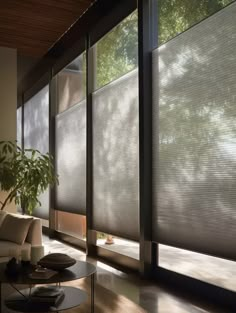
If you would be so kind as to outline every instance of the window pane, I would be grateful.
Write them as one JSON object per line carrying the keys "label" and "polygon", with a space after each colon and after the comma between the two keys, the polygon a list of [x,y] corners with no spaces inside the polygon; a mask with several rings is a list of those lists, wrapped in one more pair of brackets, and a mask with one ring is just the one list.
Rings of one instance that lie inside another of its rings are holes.
{"label": "window pane", "polygon": [[168,0],[158,0],[158,5],[159,23],[158,27],[159,35],[158,41],[160,46],[161,45],[177,35],[181,33],[195,24],[199,22],[205,18],[220,10],[227,5],[234,1],[230,0]]}
{"label": "window pane", "polygon": [[[24,104],[24,148],[30,148],[39,150],[42,153],[47,153],[49,150],[49,87],[48,85],[39,92],[28,101]],[[41,203],[41,207],[34,210],[33,214],[42,218],[47,219],[49,218],[49,191],[47,190],[38,198]]]}
{"label": "window pane", "polygon": [[134,11],[111,31],[105,36],[95,45],[96,53],[97,68],[96,79],[96,88],[99,88],[105,85],[137,67],[138,60],[137,19],[137,11]]}
{"label": "window pane", "polygon": [[97,89],[92,96],[93,103],[92,107],[93,127],[93,228],[95,230],[133,240],[138,240],[139,236],[139,123],[138,82],[137,55],[138,51],[137,16],[137,11],[134,11],[111,31],[102,38],[95,46],[97,65],[96,69]]}
{"label": "window pane", "polygon": [[236,276],[236,266],[235,262],[214,257],[181,249],[176,248],[164,245],[159,245],[159,251],[158,249],[159,259],[159,266],[167,269],[202,281],[225,288],[229,290],[236,291],[236,280],[231,278]]}
{"label": "window pane", "polygon": [[47,153],[49,149],[49,88],[50,87],[46,86],[39,92],[28,101],[24,104],[24,144],[25,148],[38,149],[42,153]]}
{"label": "window pane", "polygon": [[139,260],[139,244],[138,242],[129,240],[115,236],[108,234],[97,232],[97,246],[108,250],[117,253],[128,256],[129,257],[134,259]]}
{"label": "window pane", "polygon": [[86,217],[81,215],[66,212],[58,211],[56,212],[57,216],[57,223],[56,230],[74,237],[85,240],[86,238]]}
{"label": "window pane", "polygon": [[236,43],[235,39],[236,27],[235,19],[236,13],[236,2],[228,6],[157,49],[153,54],[154,79],[153,132],[153,214],[153,238],[160,243],[225,258],[236,260],[236,253],[234,248],[236,236],[236,196],[235,192],[236,184],[236,127],[235,120],[236,110],[235,103],[236,95],[235,84],[236,62]]}
{"label": "window pane", "polygon": [[61,71],[57,74],[58,82],[58,112],[60,113],[84,99],[86,94],[86,57],[85,52],[79,56],[72,62]]}
{"label": "window pane", "polygon": [[17,110],[17,145],[21,147],[22,141],[22,107],[19,107]]}
{"label": "window pane", "polygon": [[115,81],[98,90],[93,95],[93,227],[96,230],[131,239],[138,240],[139,234],[139,150],[138,98],[138,71],[134,70]]}
{"label": "window pane", "polygon": [[57,210],[66,211],[74,213],[85,214],[86,212],[86,101],[84,100],[56,117],[56,145],[55,150],[56,156],[55,160],[56,166],[56,170],[59,176],[59,184],[56,188],[55,203],[55,207]]}

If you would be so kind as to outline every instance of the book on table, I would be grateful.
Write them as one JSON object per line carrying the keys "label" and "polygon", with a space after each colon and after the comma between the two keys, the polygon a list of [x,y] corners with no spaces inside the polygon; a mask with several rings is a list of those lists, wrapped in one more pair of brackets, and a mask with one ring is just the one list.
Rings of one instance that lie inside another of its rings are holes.
{"label": "book on table", "polygon": [[45,268],[43,268],[39,267],[41,268],[36,268],[34,271],[29,274],[29,277],[33,279],[48,279],[52,277],[53,276],[58,273],[58,272],[51,269]]}
{"label": "book on table", "polygon": [[50,305],[56,305],[60,303],[64,297],[64,289],[61,287],[57,286],[53,286],[49,285],[50,286],[43,286],[35,287],[31,290],[30,299],[30,300],[35,302],[46,303]]}

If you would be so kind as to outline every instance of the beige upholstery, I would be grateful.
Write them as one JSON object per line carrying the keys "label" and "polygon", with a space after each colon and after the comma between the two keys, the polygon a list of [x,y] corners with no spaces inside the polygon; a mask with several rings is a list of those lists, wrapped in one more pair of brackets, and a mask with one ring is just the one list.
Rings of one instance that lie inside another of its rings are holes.
{"label": "beige upholstery", "polygon": [[[32,220],[30,224],[30,226],[27,232],[26,238],[23,244],[17,244],[16,242],[10,241],[11,237],[10,235],[9,237],[9,241],[7,237],[3,240],[0,240],[0,262],[5,262],[7,261],[14,256],[19,256],[20,258],[23,250],[25,256],[26,252],[30,257],[31,250],[31,246],[41,246],[42,244],[42,228],[41,219],[30,216],[8,213],[3,213],[1,214],[0,215],[0,232],[2,223],[7,215],[15,216],[16,217],[20,219],[30,219]],[[9,233],[14,232],[14,229],[9,229]]]}
{"label": "beige upholstery", "polygon": [[0,257],[4,256],[15,257],[19,257],[21,250],[29,250],[31,249],[31,245],[29,243],[25,242],[24,244],[20,245],[13,242],[5,241],[0,240]]}
{"label": "beige upholstery", "polygon": [[4,211],[0,210],[0,227],[4,219],[6,214],[8,214]]}
{"label": "beige upholstery", "polygon": [[42,224],[40,219],[36,218],[34,218],[29,228],[29,230],[26,238],[26,242],[30,243],[33,246],[38,246],[42,245]]}
{"label": "beige upholstery", "polygon": [[20,215],[18,216],[10,214],[7,214],[4,219],[0,227],[0,240],[6,240],[12,242],[14,242],[21,245],[24,243],[29,230],[29,228],[33,220],[33,218],[21,218]]}

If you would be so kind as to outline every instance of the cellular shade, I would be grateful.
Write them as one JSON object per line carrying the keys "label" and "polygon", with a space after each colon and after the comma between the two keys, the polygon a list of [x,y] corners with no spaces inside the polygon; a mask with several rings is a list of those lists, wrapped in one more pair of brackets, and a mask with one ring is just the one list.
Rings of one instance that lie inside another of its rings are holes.
{"label": "cellular shade", "polygon": [[55,208],[58,210],[81,214],[85,214],[86,210],[86,102],[84,101],[58,115],[56,118],[56,169],[59,176],[60,184],[56,187]]}
{"label": "cellular shade", "polygon": [[153,239],[157,242],[195,251],[214,255],[235,260],[236,220],[236,125],[235,121],[236,109],[235,105],[236,93],[235,84],[236,62],[236,41],[235,37],[236,29],[235,17],[236,13],[236,4],[234,3],[162,46],[153,53],[154,89],[153,126]]}
{"label": "cellular shade", "polygon": [[93,229],[103,232],[131,239],[137,240],[139,235],[139,156],[138,134],[139,130],[138,123],[138,90],[137,69],[97,91],[93,95]]}
{"label": "cellular shade", "polygon": [[[22,147],[22,107],[19,107],[17,110],[17,121],[16,119],[17,125],[17,137],[16,135],[17,141],[17,145],[20,147]],[[20,214],[22,210],[20,206],[17,205],[17,210]]]}
{"label": "cellular shade", "polygon": [[21,147],[22,143],[22,107],[19,107],[17,110],[17,136],[16,135],[17,139],[17,145]]}
{"label": "cellular shade", "polygon": [[[24,104],[24,148],[31,148],[39,150],[42,153],[47,153],[49,150],[49,89],[48,84],[39,92],[28,101]],[[49,217],[49,192],[47,189],[39,198],[41,203],[41,207],[37,208],[33,211],[33,215],[41,218],[48,219]]]}

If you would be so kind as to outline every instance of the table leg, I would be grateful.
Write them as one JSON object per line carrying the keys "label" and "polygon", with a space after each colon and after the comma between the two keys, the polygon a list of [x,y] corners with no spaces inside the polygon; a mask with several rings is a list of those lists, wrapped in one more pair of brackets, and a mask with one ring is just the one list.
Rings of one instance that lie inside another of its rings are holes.
{"label": "table leg", "polygon": [[91,277],[91,313],[94,313],[94,282],[95,274],[92,274]]}

